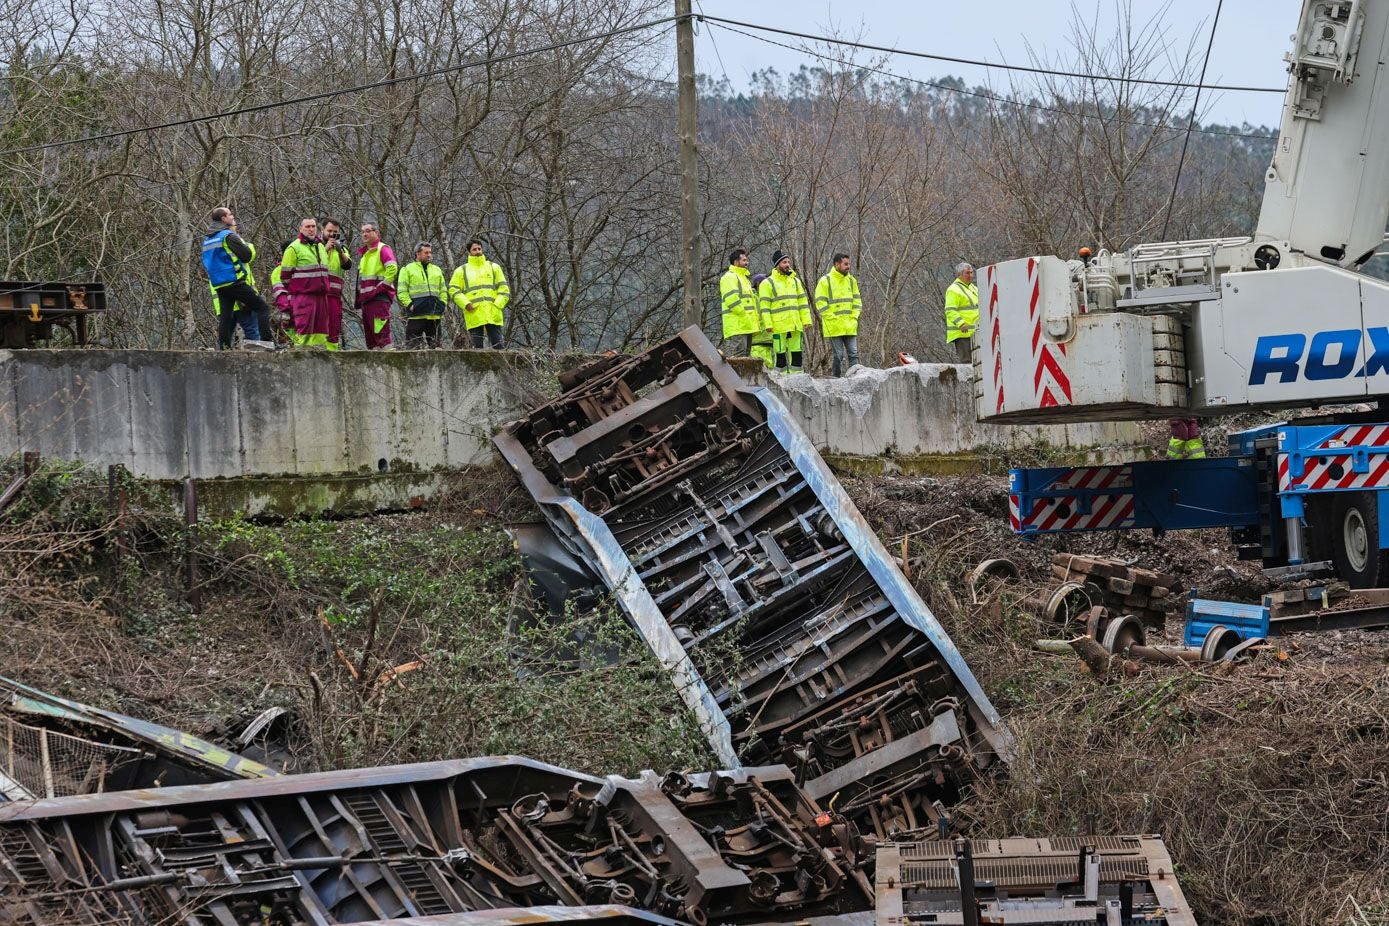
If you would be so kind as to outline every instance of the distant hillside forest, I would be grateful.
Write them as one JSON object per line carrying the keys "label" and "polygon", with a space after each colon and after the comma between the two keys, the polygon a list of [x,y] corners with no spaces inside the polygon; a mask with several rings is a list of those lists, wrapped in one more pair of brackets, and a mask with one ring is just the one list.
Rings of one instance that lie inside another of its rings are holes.
{"label": "distant hillside forest", "polygon": [[[100,327],[101,342],[120,347],[194,347],[214,344],[212,309],[197,250],[210,207],[231,204],[261,255],[254,266],[262,287],[280,248],[304,215],[375,222],[404,261],[417,240],[430,240],[446,270],[462,259],[465,241],[477,234],[509,275],[515,297],[507,319],[510,344],[557,350],[635,347],[666,336],[678,328],[681,298],[672,36],[668,25],[356,92],[259,109],[267,104],[520,52],[667,16],[666,0],[469,0],[459,4],[310,2],[266,13],[254,4],[184,0],[47,3],[0,0],[0,32],[17,37],[0,48],[0,277],[7,279],[101,279],[114,307]],[[702,76],[699,125],[707,329],[718,332],[717,279],[735,245],[752,250],[754,273],[784,248],[812,284],[839,249],[851,254],[863,288],[862,360],[880,366],[905,349],[924,359],[945,359],[941,300],[954,264],[1160,240],[1193,96],[1190,90],[1117,80],[1042,76],[986,88],[949,77],[927,84],[894,76],[891,59],[851,58],[829,45],[807,47],[807,63],[791,75],[764,70],[743,90]],[[1252,232],[1272,145],[1269,127],[1196,124],[1165,239]],[[1173,45],[1160,23],[1134,21],[1113,38],[1078,31],[1068,55],[1047,63],[1093,74],[1193,79],[1200,55]],[[21,153],[18,149],[247,109],[230,117]],[[810,347],[812,364],[825,354],[817,336]]]}

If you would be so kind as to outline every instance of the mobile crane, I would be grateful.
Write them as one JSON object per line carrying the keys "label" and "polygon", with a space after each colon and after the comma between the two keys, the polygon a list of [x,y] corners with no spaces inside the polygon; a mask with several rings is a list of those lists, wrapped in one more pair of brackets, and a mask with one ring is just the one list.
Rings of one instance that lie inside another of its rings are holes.
{"label": "mobile crane", "polygon": [[1356,588],[1389,585],[1389,407],[1389,283],[1356,272],[1384,242],[1389,210],[1389,0],[1305,0],[1288,60],[1289,82],[1257,227],[1253,236],[1155,243],[1068,260],[1052,256],[1027,257],[986,266],[980,276],[980,324],[972,344],[977,417],[988,422],[1058,422],[1224,415],[1258,409],[1312,408],[1378,401],[1378,411],[1305,418],[1233,434],[1226,457],[1073,468],[1017,469],[1010,474],[1010,518],[1019,534],[1147,528],[1159,531],[1226,526],[1242,558],[1260,559],[1270,574],[1334,571]]}

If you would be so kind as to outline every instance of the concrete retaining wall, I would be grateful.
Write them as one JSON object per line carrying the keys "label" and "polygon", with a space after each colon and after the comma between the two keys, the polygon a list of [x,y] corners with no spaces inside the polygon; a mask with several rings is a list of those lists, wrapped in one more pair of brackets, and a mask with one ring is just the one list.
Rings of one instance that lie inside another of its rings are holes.
{"label": "concrete retaining wall", "polygon": [[1010,451],[1062,451],[1054,455],[1069,462],[1103,462],[1132,457],[1141,437],[1137,423],[1113,422],[1040,426],[993,425],[976,422],[969,367],[950,364],[919,364],[882,370],[855,368],[853,376],[817,379],[805,374],[783,377],[769,376],[756,370],[744,371],[745,378],[761,382],[768,381],[820,451],[840,463],[859,458],[861,470],[941,471],[974,469],[983,457],[1007,457]]}
{"label": "concrete retaining wall", "polygon": [[[553,374],[539,369],[527,354],[471,351],[238,353],[78,350],[70,351],[0,351],[0,458],[24,451],[97,465],[122,464],[138,477],[173,482],[189,477],[203,481],[204,508],[221,514],[241,510],[251,514],[400,507],[436,492],[448,472],[496,462],[489,438],[497,426],[555,389]],[[973,417],[967,368],[938,364],[866,373],[838,381],[798,376],[779,381],[742,362],[744,376],[770,382],[817,444],[830,458],[857,461],[866,469],[952,469],[959,462],[1041,441],[1085,453],[1122,448],[1137,442],[1136,426],[1125,424],[1022,428],[978,425]]]}

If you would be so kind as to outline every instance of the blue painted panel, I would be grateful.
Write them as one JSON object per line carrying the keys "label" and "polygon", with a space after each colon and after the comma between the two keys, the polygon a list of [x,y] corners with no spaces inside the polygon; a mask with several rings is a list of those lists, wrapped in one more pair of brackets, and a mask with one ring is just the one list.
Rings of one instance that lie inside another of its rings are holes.
{"label": "blue painted panel", "polygon": [[[1010,471],[1010,506],[1018,517],[1013,527],[1020,535],[1136,528],[1150,528],[1164,531],[1216,527],[1244,527],[1258,525],[1257,484],[1252,459],[1244,456],[1193,460],[1166,460],[1125,464],[1127,479],[1096,488],[1086,474],[1112,469],[1107,467],[1016,469]],[[1082,516],[1118,494],[1132,494],[1132,518],[1091,521]]]}
{"label": "blue painted panel", "polygon": [[1183,638],[1185,645],[1192,647],[1201,646],[1210,630],[1216,626],[1223,626],[1233,631],[1243,640],[1268,637],[1270,627],[1270,613],[1268,608],[1260,605],[1200,599],[1195,599],[1188,602]]}

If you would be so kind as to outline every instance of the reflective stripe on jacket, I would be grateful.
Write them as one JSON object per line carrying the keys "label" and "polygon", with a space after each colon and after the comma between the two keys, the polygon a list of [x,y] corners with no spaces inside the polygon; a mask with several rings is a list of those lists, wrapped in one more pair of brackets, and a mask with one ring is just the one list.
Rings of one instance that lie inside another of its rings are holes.
{"label": "reflective stripe on jacket", "polygon": [[[455,269],[449,283],[449,287],[454,303],[462,313],[467,327],[471,329],[485,324],[500,325],[504,323],[503,310],[510,302],[510,289],[502,269],[496,264],[479,255],[469,257],[467,262]],[[475,307],[470,312],[466,307],[470,303]]]}
{"label": "reflective stripe on jacket", "polygon": [[729,270],[720,278],[720,291],[722,326],[722,334],[725,338],[757,333],[761,327],[757,293],[752,288],[747,268],[730,265]]}
{"label": "reflective stripe on jacket", "polygon": [[862,309],[862,301],[858,281],[852,274],[842,274],[835,268],[818,280],[815,292],[815,305],[821,319],[822,333],[825,337],[856,336],[858,332],[858,322]]}
{"label": "reflective stripe on jacket", "polygon": [[277,264],[271,271],[269,278],[273,301],[277,308],[284,312],[290,311],[289,292],[282,279],[283,267]]}
{"label": "reflective stripe on jacket", "polygon": [[[414,319],[439,319],[445,306],[448,292],[442,269],[435,263],[424,265],[417,261],[413,261],[399,271],[397,283],[396,298],[405,309],[408,317]],[[438,303],[427,302],[432,296]]]}
{"label": "reflective stripe on jacket", "polygon": [[965,284],[957,278],[948,287],[945,294],[945,318],[947,343],[971,336],[978,321],[978,293],[976,283]]}
{"label": "reflective stripe on jacket", "polygon": [[325,245],[326,265],[328,272],[328,287],[330,292],[340,296],[344,288],[344,279],[346,270],[350,268],[352,263],[342,247],[336,247],[329,250]]}
{"label": "reflective stripe on jacket", "polygon": [[794,271],[785,275],[776,270],[764,280],[759,289],[759,306],[764,328],[770,328],[773,333],[781,334],[800,330],[811,323],[809,304],[804,286]]}
{"label": "reflective stripe on jacket", "polygon": [[359,250],[357,296],[359,302],[365,302],[380,297],[395,298],[395,286],[399,270],[395,256],[391,248],[383,243],[379,243],[374,248]]}
{"label": "reflective stripe on jacket", "polygon": [[326,251],[319,240],[307,241],[301,237],[290,243],[283,254],[281,262],[281,278],[291,296],[325,293],[329,288],[329,276]]}
{"label": "reflective stripe on jacket", "polygon": [[1173,436],[1169,441],[1167,452],[1168,459],[1204,459],[1206,455],[1202,438],[1198,437],[1184,440]]}

